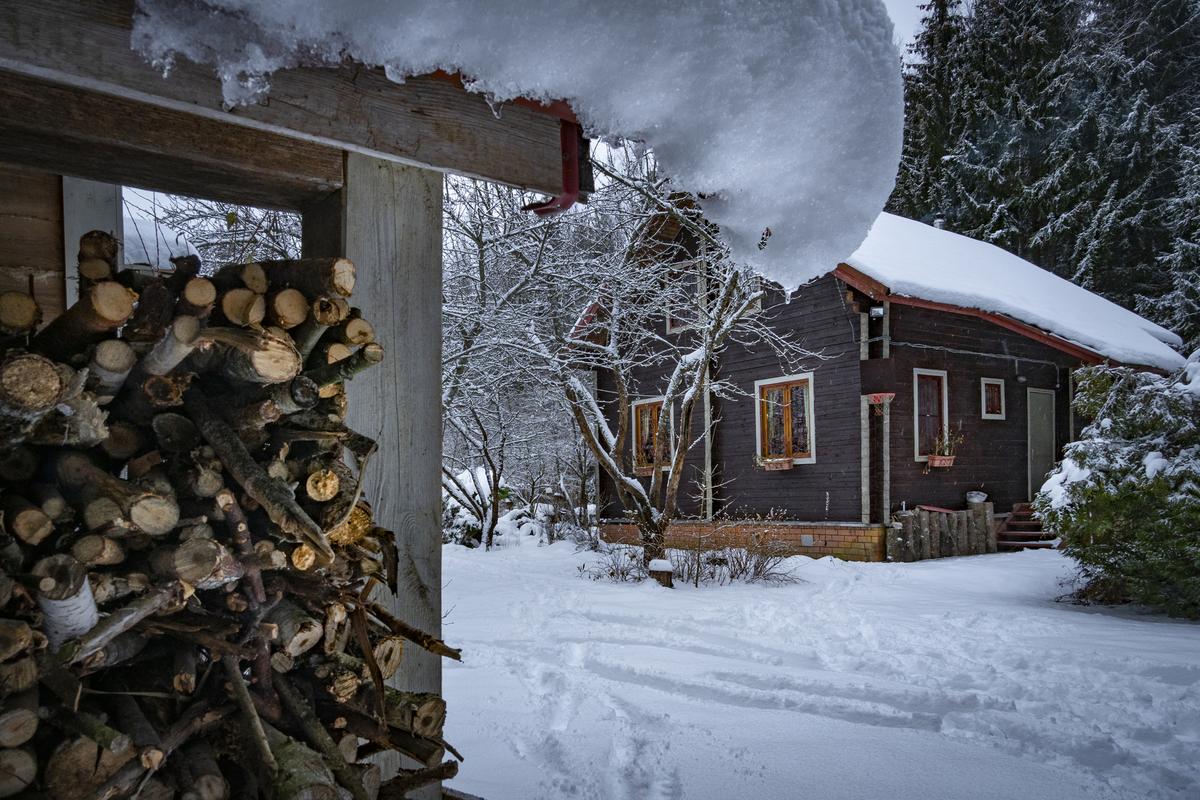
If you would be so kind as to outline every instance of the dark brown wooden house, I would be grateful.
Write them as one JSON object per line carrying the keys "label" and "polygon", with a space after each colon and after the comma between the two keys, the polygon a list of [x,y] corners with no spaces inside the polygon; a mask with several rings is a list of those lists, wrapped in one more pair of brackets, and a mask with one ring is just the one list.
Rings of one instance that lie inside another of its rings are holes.
{"label": "dark brown wooden house", "polygon": [[[667,544],[690,545],[701,539],[744,542],[751,532],[781,540],[795,552],[871,560],[885,557],[885,529],[897,511],[924,505],[964,509],[966,492],[982,491],[1000,512],[1031,499],[1079,426],[1071,410],[1072,370],[1083,365],[1112,361],[1166,371],[1182,364],[1176,335],[997,247],[884,213],[858,252],[787,298],[778,286],[769,289],[761,311],[774,328],[792,331],[806,348],[818,354],[799,371],[783,371],[774,352],[731,345],[714,372],[739,390],[736,399],[711,398],[713,431],[690,452],[685,483],[696,488],[681,492],[683,517],[671,527]],[[655,398],[665,374],[638,374],[640,401],[634,419],[658,414]],[[630,538],[633,527],[622,523],[620,504],[611,501],[601,510],[608,538]],[[706,480],[705,461],[714,467]]]}

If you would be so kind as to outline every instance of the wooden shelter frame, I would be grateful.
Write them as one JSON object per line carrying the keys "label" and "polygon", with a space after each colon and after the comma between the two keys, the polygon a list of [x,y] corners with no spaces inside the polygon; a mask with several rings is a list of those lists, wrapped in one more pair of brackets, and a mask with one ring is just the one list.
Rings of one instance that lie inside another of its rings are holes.
{"label": "wooden shelter frame", "polygon": [[[452,75],[421,76],[396,85],[381,70],[356,64],[287,70],[274,74],[269,97],[256,105],[227,109],[213,67],[180,60],[165,77],[130,48],[134,0],[7,0],[0,9],[0,163],[107,183],[300,212],[305,256],[348,256],[358,267],[359,287],[354,296],[388,352],[384,362],[352,383],[349,425],[378,440],[381,447],[365,484],[379,524],[396,531],[400,545],[400,593],[394,602],[396,614],[440,637],[442,608],[440,549],[442,172],[468,175],[553,195],[563,192],[564,169],[561,127],[575,122],[565,104],[513,103],[497,115],[481,95],[469,93]],[[441,692],[440,660],[418,648],[408,648],[401,669],[404,690]]]}

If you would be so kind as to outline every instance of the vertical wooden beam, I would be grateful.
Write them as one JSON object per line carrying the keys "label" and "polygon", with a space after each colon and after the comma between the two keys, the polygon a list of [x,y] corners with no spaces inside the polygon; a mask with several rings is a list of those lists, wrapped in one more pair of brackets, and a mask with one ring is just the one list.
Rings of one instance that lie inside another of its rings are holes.
{"label": "vertical wooden beam", "polygon": [[[78,298],[78,263],[77,259],[80,237],[91,230],[102,230],[112,234],[121,243],[124,234],[123,225],[122,186],[67,176],[62,176],[63,233],[66,305],[71,307]],[[123,249],[118,252],[118,266],[123,262]]]}
{"label": "vertical wooden beam", "polygon": [[[357,266],[357,282],[352,301],[372,323],[387,355],[382,363],[357,377],[350,385],[349,426],[379,441],[379,449],[368,469],[365,488],[378,524],[396,532],[400,555],[399,593],[392,603],[397,616],[436,636],[441,632],[441,272],[442,177],[439,173],[347,152],[342,190],[304,213],[303,245],[306,255],[346,255]],[[416,647],[407,647],[398,676],[401,689],[441,692],[441,660]],[[385,772],[395,765],[383,762]]]}
{"label": "vertical wooden beam", "polygon": [[881,358],[890,358],[890,302],[885,299],[882,304],[884,308],[884,314],[882,320],[882,330],[881,335],[882,339],[881,348]]}
{"label": "vertical wooden beam", "polygon": [[62,313],[64,305],[61,178],[57,175],[5,164],[0,166],[0,259],[0,291],[29,291],[31,287],[43,314],[43,321],[47,322]]}
{"label": "vertical wooden beam", "polygon": [[886,524],[890,522],[891,510],[891,488],[890,481],[891,465],[890,402],[884,402],[882,409],[880,452],[881,484],[881,508],[879,512],[881,521]]}

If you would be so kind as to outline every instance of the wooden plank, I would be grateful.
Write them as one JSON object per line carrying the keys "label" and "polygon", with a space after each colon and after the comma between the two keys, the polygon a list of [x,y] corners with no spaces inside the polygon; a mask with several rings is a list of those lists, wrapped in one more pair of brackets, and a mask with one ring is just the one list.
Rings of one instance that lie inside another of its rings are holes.
{"label": "wooden plank", "polygon": [[563,187],[559,118],[519,105],[508,105],[498,117],[481,95],[469,93],[453,82],[432,76],[411,78],[402,85],[389,81],[380,69],[368,69],[359,65],[288,70],[273,75],[270,97],[260,104],[225,111],[214,68],[179,59],[166,79],[130,48],[133,0],[12,0],[0,5],[0,69],[95,91],[413,165],[470,175],[546,193],[559,193]]}
{"label": "wooden plank", "polygon": [[63,246],[66,306],[70,307],[78,300],[78,253],[80,237],[91,230],[104,230],[118,239],[118,264],[124,263],[123,254],[123,219],[122,186],[114,184],[104,183],[65,175],[62,179],[62,192]]}
{"label": "wooden plank", "polygon": [[340,150],[130,100],[95,93],[11,73],[0,84],[0,107],[17,110],[0,116],[0,160],[109,183],[267,207],[297,209],[336,190],[341,185],[342,155]]}
{"label": "wooden plank", "polygon": [[[340,202],[328,201],[305,212],[303,245],[306,255],[346,255],[356,264],[358,277],[353,302],[372,323],[386,354],[383,361],[351,382],[348,425],[377,439],[380,446],[367,471],[365,490],[379,524],[395,532],[399,549],[400,581],[393,607],[399,617],[436,636],[441,633],[441,248],[442,178],[439,174],[351,153],[345,159],[346,184],[339,194]],[[413,691],[441,692],[441,659],[417,647],[407,647],[398,676],[401,688]]]}
{"label": "wooden plank", "polygon": [[42,310],[44,322],[62,314],[65,303],[61,181],[57,175],[12,167],[0,167],[0,291],[16,290],[28,292],[32,281],[34,296]]}

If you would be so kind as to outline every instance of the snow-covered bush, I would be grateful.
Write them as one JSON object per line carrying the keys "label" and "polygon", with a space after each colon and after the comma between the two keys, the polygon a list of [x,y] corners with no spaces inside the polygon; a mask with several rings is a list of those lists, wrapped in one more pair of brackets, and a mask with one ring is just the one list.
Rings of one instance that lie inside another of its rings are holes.
{"label": "snow-covered bush", "polygon": [[1081,439],[1067,446],[1064,461],[1045,484],[1035,504],[1048,525],[1063,537],[1067,552],[1078,560],[1085,583],[1082,598],[1109,601],[1131,600],[1181,616],[1200,617],[1200,351],[1196,351],[1179,372],[1166,376],[1126,368],[1094,367],[1079,372],[1075,411],[1093,422],[1084,429]]}
{"label": "snow-covered bush", "polygon": [[[704,584],[726,585],[739,582],[777,584],[790,583],[796,580],[787,566],[788,556],[776,541],[756,540],[747,548],[723,547],[668,548],[664,553],[671,563],[676,584],[698,586]],[[579,566],[580,576],[595,580],[608,580],[616,582],[641,582],[650,576],[641,548],[620,544],[608,544],[601,542],[595,550],[600,554],[597,559]]]}

